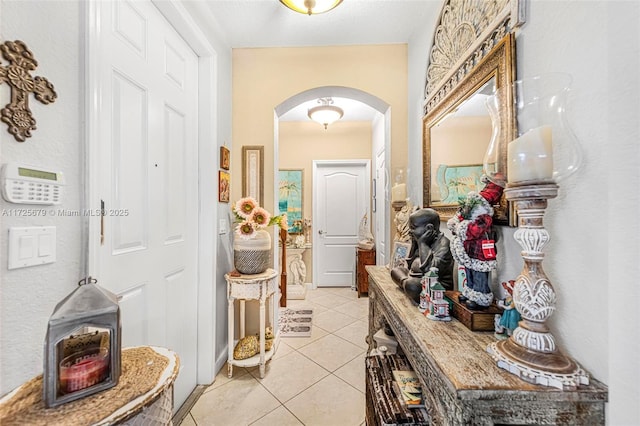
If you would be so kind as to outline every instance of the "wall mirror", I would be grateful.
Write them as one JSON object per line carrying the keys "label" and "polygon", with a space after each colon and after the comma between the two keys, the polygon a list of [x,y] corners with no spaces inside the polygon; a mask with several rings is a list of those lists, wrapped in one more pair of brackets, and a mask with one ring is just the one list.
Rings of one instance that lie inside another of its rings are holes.
{"label": "wall mirror", "polygon": [[[485,185],[481,182],[483,158],[491,138],[492,132],[491,120],[485,101],[496,89],[505,88],[499,92],[499,96],[505,96],[501,103],[505,108],[501,112],[504,127],[499,135],[505,138],[513,138],[515,129],[511,86],[515,76],[515,43],[514,36],[508,33],[443,97],[428,111],[423,121],[423,205],[437,210],[443,220],[450,218],[458,208],[458,200],[465,197],[469,191],[479,191]],[[512,217],[507,201],[504,196],[499,206],[495,207],[494,220],[497,224],[509,224]],[[506,158],[506,150],[500,154]]]}

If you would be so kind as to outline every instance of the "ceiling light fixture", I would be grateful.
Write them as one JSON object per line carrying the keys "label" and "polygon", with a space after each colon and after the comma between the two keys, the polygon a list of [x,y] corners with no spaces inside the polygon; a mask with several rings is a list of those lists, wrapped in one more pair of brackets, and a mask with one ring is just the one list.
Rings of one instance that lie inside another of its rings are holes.
{"label": "ceiling light fixture", "polygon": [[317,102],[321,105],[308,109],[308,117],[312,120],[324,125],[325,131],[329,125],[343,117],[344,111],[339,107],[332,105],[333,101],[329,96],[324,98],[320,98]]}
{"label": "ceiling light fixture", "polygon": [[300,13],[311,15],[314,14],[318,14],[326,12],[334,8],[340,4],[343,0],[280,0],[280,2],[290,9]]}

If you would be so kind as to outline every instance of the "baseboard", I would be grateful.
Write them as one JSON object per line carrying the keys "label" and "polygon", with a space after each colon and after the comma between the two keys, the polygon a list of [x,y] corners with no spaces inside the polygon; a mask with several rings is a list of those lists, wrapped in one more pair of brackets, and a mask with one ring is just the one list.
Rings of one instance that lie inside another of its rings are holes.
{"label": "baseboard", "polygon": [[[215,362],[215,370],[216,374],[215,374],[217,377],[218,372],[223,368],[227,360],[228,356],[228,344],[224,346],[224,350],[221,353],[217,358]],[[214,383],[215,381],[215,375],[214,377]]]}
{"label": "baseboard", "polygon": [[202,385],[197,385],[190,395],[172,418],[172,423],[176,426],[180,425],[187,416],[200,397],[204,392],[208,386]]}

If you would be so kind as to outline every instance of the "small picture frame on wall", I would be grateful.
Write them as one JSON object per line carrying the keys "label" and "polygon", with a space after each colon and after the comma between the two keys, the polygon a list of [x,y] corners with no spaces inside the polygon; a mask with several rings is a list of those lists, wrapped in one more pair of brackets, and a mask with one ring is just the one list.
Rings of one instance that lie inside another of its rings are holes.
{"label": "small picture frame on wall", "polygon": [[219,202],[229,203],[230,197],[230,175],[227,171],[219,170]]}
{"label": "small picture frame on wall", "polygon": [[220,146],[220,168],[225,170],[229,170],[230,168],[230,150],[224,146]]}
{"label": "small picture frame on wall", "polygon": [[253,197],[260,205],[263,205],[264,199],[263,193],[264,191],[264,146],[242,146],[242,197]]}

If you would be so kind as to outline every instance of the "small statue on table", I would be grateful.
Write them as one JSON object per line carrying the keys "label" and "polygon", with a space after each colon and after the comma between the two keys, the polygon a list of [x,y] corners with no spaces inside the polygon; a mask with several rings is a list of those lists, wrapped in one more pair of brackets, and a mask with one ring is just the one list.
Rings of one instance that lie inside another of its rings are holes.
{"label": "small statue on table", "polygon": [[411,237],[411,246],[407,260],[408,267],[396,267],[391,270],[391,276],[393,280],[409,297],[415,304],[419,304],[422,287],[422,277],[433,267],[438,268],[440,283],[450,291],[453,287],[453,259],[450,249],[450,241],[440,230],[440,219],[438,213],[429,207],[413,212],[409,217],[409,226]]}
{"label": "small statue on table", "polygon": [[506,339],[512,335],[514,329],[518,327],[518,324],[521,319],[521,314],[516,310],[515,303],[513,300],[513,290],[515,283],[514,279],[507,282],[502,282],[502,286],[507,293],[506,298],[497,302],[498,306],[504,309],[502,314],[496,314],[495,319],[495,337],[501,340]]}
{"label": "small statue on table", "polygon": [[503,187],[489,180],[479,193],[474,191],[468,193],[465,199],[460,202],[460,206],[457,212],[447,223],[448,229],[453,233],[452,246],[452,255],[459,265],[465,268],[467,283],[459,297],[459,302],[464,303],[470,310],[482,310],[488,308],[494,299],[489,283],[489,272],[497,268],[495,244],[495,233],[492,228],[493,216],[494,211],[492,206],[498,203],[503,192]]}

